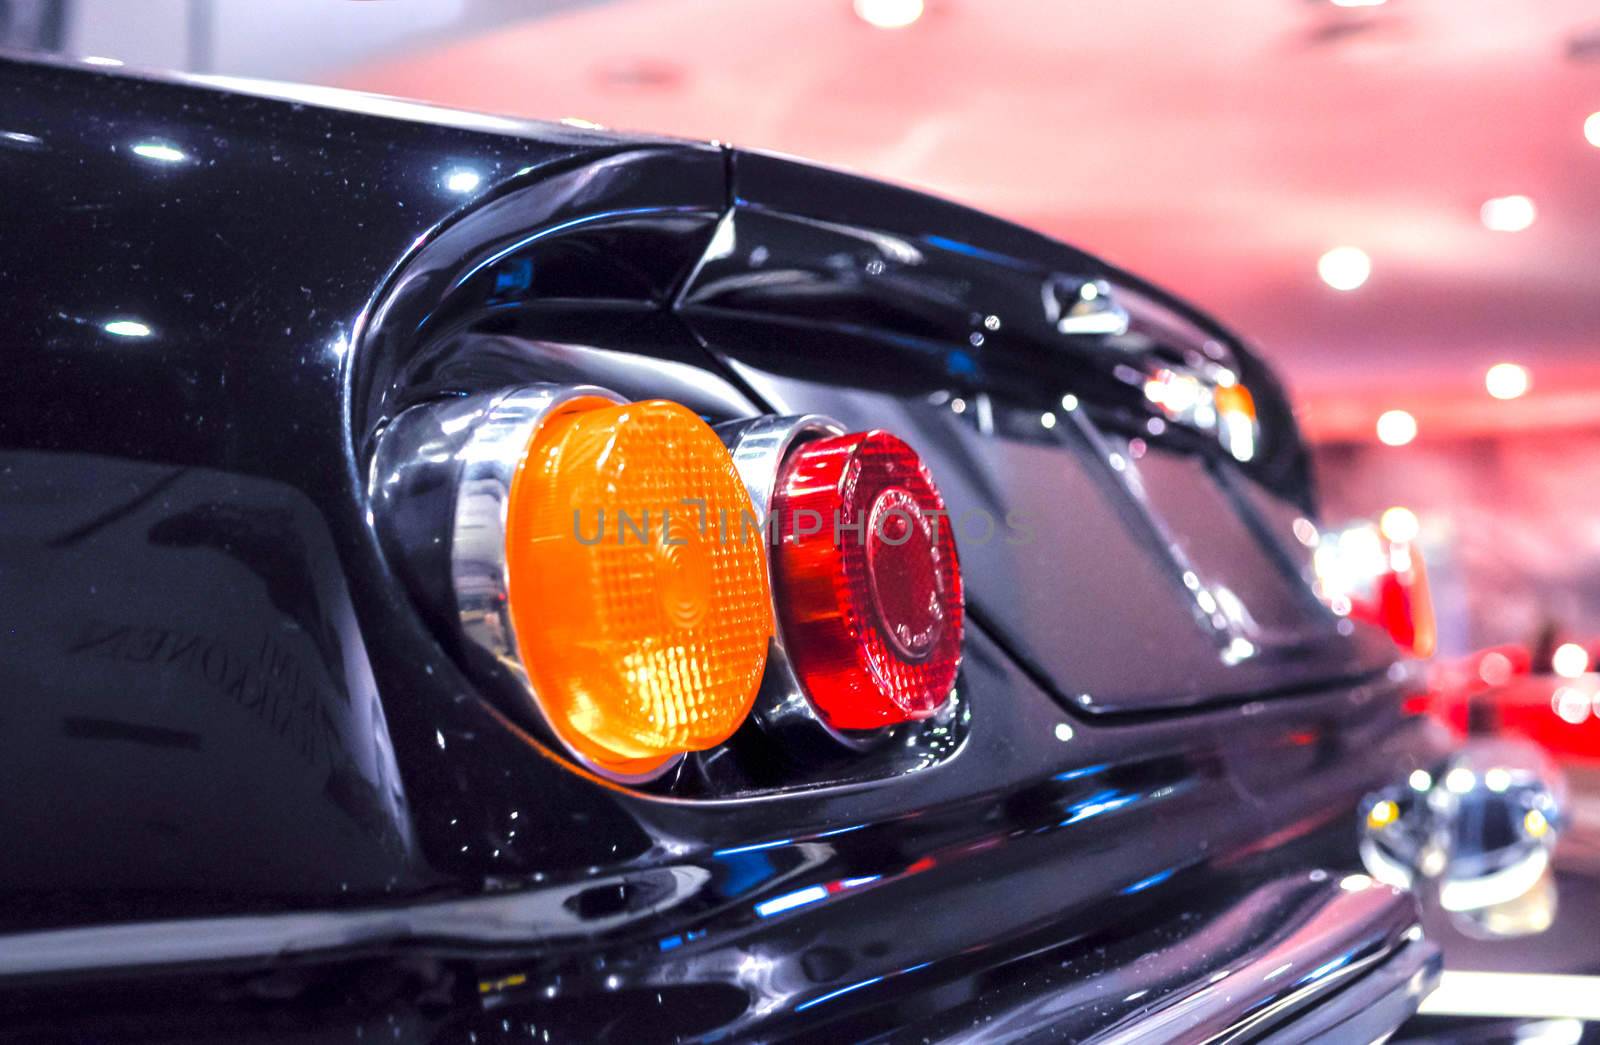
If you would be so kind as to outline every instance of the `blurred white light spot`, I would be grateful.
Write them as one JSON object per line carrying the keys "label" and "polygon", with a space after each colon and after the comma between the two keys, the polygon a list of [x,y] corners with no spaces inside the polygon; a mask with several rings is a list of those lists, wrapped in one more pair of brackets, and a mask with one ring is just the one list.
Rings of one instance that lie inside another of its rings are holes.
{"label": "blurred white light spot", "polygon": [[181,163],[188,159],[187,154],[171,146],[156,142],[142,142],[134,145],[132,150],[135,154],[143,158],[162,163]]}
{"label": "blurred white light spot", "polygon": [[1391,542],[1399,544],[1408,544],[1416,539],[1420,531],[1420,524],[1416,514],[1406,507],[1396,506],[1384,511],[1380,518],[1380,529],[1384,537]]}
{"label": "blurred white light spot", "polygon": [[737,248],[737,232],[731,220],[723,220],[718,225],[706,253],[707,260],[718,260],[732,256]]}
{"label": "blurred white light spot", "polygon": [[1458,766],[1452,769],[1446,774],[1444,782],[1446,789],[1452,793],[1459,795],[1469,794],[1475,788],[1477,781],[1475,773],[1470,769]]}
{"label": "blurred white light spot", "polygon": [[1054,734],[1057,740],[1063,742],[1067,742],[1073,739],[1074,735],[1074,730],[1068,723],[1058,723],[1054,728]]}
{"label": "blurred white light spot", "polygon": [[579,117],[568,116],[561,118],[559,122],[564,125],[580,129],[595,130],[605,130],[604,125]]}
{"label": "blurred white light spot", "polygon": [[1433,781],[1430,773],[1423,769],[1416,769],[1409,776],[1410,787],[1416,792],[1426,792],[1432,787]]}
{"label": "blurred white light spot", "polygon": [[854,0],[854,10],[861,19],[874,27],[882,29],[893,29],[906,27],[918,21],[925,12],[924,0]]}
{"label": "blurred white light spot", "polygon": [[963,414],[967,407],[965,400],[959,397],[953,397],[950,402],[950,406],[953,412],[957,414]]}
{"label": "blurred white light spot", "polygon": [[1339,246],[1328,251],[1319,258],[1317,267],[1319,275],[1328,286],[1341,291],[1355,290],[1365,284],[1371,275],[1372,265],[1370,257],[1362,249],[1351,246]]}
{"label": "blurred white light spot", "polygon": [[1421,1013],[1451,1016],[1489,1016],[1516,1022],[1515,1040],[1520,1043],[1538,1042],[1542,1045],[1574,1045],[1584,1039],[1584,1021],[1600,1019],[1600,977],[1540,972],[1482,972],[1450,969],[1443,972],[1438,989],[1422,1001]]}
{"label": "blurred white light spot", "polygon": [[1377,420],[1376,433],[1379,440],[1386,445],[1395,447],[1407,445],[1415,439],[1418,433],[1418,425],[1413,415],[1406,411],[1397,409],[1384,412]]}
{"label": "blurred white light spot", "polygon": [[1600,148],[1600,112],[1596,112],[1587,117],[1584,126],[1585,135],[1590,144]]}
{"label": "blurred white light spot", "polygon": [[1511,773],[1503,767],[1496,766],[1487,770],[1484,775],[1485,786],[1491,791],[1497,793],[1503,793],[1508,789],[1511,783]]}
{"label": "blurred white light spot", "polygon": [[80,60],[86,64],[107,67],[121,67],[125,64],[122,60],[110,57],[94,56],[85,56]]}
{"label": "blurred white light spot", "polygon": [[1382,6],[1387,0],[1330,0],[1333,6],[1344,8],[1358,8]]}
{"label": "blurred white light spot", "polygon": [[1403,575],[1412,571],[1413,563],[1408,544],[1396,542],[1391,545],[1389,552],[1389,568],[1392,573]]}
{"label": "blurred white light spot", "polygon": [[1372,887],[1373,881],[1371,877],[1365,874],[1352,874],[1341,879],[1340,885],[1343,890],[1350,892],[1360,892]]}
{"label": "blurred white light spot", "polygon": [[1553,653],[1551,666],[1555,674],[1564,678],[1577,678],[1589,669],[1589,657],[1587,651],[1580,645],[1573,643],[1566,643],[1559,646]]}
{"label": "blurred white light spot", "polygon": [[119,337],[134,338],[142,338],[150,336],[152,332],[151,328],[143,323],[131,320],[117,320],[105,323],[103,328],[106,332]]}
{"label": "blurred white light spot", "polygon": [[1320,534],[1315,524],[1305,517],[1297,517],[1293,522],[1292,527],[1294,535],[1301,544],[1309,548],[1316,548],[1320,542]]}
{"label": "blurred white light spot", "polygon": [[1078,398],[1074,395],[1069,393],[1063,396],[1061,401],[1063,409],[1069,412],[1076,410],[1079,404]]}
{"label": "blurred white light spot", "polygon": [[1590,702],[1584,693],[1572,686],[1563,686],[1558,689],[1554,695],[1552,702],[1553,709],[1558,717],[1571,724],[1577,725],[1583,723],[1590,713]]}
{"label": "blurred white light spot", "polygon": [[1044,412],[1040,418],[1041,425],[1046,429],[1052,429],[1056,426],[1057,419],[1054,413],[1050,412]]}
{"label": "blurred white light spot", "polygon": [[1353,582],[1340,589],[1346,591],[1362,587],[1385,571],[1387,563],[1377,529],[1364,524],[1348,528],[1339,535],[1337,550],[1337,557],[1346,569],[1353,571]]}
{"label": "blurred white light spot", "polygon": [[450,173],[445,180],[445,185],[448,190],[460,193],[469,193],[478,188],[482,180],[481,176],[478,172],[468,169],[460,169]]}
{"label": "blurred white light spot", "polygon": [[1488,393],[1496,399],[1507,400],[1515,399],[1525,394],[1531,385],[1530,375],[1526,368],[1513,363],[1499,363],[1490,367],[1485,374],[1485,383]]}
{"label": "blurred white light spot", "polygon": [[1222,660],[1229,665],[1235,665],[1244,661],[1255,655],[1256,649],[1253,643],[1242,637],[1234,637],[1222,654]]}
{"label": "blurred white light spot", "polygon": [[1491,231],[1508,232],[1519,232],[1528,229],[1537,219],[1537,209],[1532,199],[1523,194],[1488,199],[1481,205],[1480,214],[1483,225]]}
{"label": "blurred white light spot", "polygon": [[1580,1045],[1585,1033],[1583,1021],[1573,1018],[1558,1018],[1525,1023],[1517,1028],[1517,1045]]}
{"label": "blurred white light spot", "polygon": [[1503,685],[1509,681],[1513,673],[1510,659],[1500,652],[1490,652],[1481,659],[1478,666],[1479,677],[1487,684],[1493,686]]}

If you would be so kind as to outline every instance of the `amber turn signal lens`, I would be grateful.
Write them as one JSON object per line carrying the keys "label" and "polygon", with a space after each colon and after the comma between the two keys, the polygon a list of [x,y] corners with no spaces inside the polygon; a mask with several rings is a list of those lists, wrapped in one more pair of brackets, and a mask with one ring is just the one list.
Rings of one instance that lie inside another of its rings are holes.
{"label": "amber turn signal lens", "polygon": [[580,398],[547,417],[532,437],[512,486],[505,526],[510,615],[519,652],[542,713],[567,745],[603,769],[622,775],[648,774],[683,752],[707,749],[725,741],[745,719],[759,687],[774,623],[762,532],[739,524],[754,515],[748,493],[720,439],[697,415],[664,400],[619,405]]}
{"label": "amber turn signal lens", "polygon": [[930,716],[950,697],[961,659],[964,610],[962,584],[951,527],[942,498],[916,452],[892,434],[876,431],[823,438],[798,446],[785,461],[772,505],[782,524],[782,538],[775,557],[785,648],[800,680],[825,721],[848,731],[875,728]]}

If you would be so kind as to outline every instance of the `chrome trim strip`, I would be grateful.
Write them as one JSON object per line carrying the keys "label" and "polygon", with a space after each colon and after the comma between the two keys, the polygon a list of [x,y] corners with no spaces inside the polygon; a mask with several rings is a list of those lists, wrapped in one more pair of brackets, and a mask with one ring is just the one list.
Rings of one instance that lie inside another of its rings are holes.
{"label": "chrome trim strip", "polygon": [[1153,949],[1129,948],[1116,965],[1083,976],[1063,975],[1054,987],[1034,992],[1024,984],[996,989],[1018,998],[1013,1005],[992,997],[959,1005],[908,1031],[923,1040],[961,1042],[1068,1040],[1120,1045],[1157,1041],[1228,1042],[1381,1041],[1411,1016],[1438,981],[1441,963],[1439,949],[1424,936],[1414,896],[1358,875],[1342,877],[1317,869],[1268,881],[1241,895],[1198,924],[1185,925],[1175,938],[1163,935]]}
{"label": "chrome trim strip", "polygon": [[765,416],[726,423],[715,429],[728,447],[740,476],[744,481],[758,519],[764,527],[770,514],[771,503],[782,462],[792,446],[801,441],[845,434],[841,422],[822,415]]}
{"label": "chrome trim strip", "polygon": [[139,970],[195,963],[255,961],[300,956],[336,956],[340,953],[380,947],[412,946],[426,942],[487,947],[529,946],[561,939],[579,939],[667,910],[701,893],[711,873],[700,867],[679,865],[646,872],[661,898],[649,907],[599,918],[580,918],[569,905],[574,896],[594,890],[640,884],[640,874],[591,879],[570,885],[398,907],[146,922],[0,935],[0,979],[100,971]]}
{"label": "chrome trim strip", "polygon": [[528,445],[545,419],[555,410],[584,398],[597,398],[621,404],[622,398],[596,386],[531,386],[510,391],[489,406],[473,423],[466,441],[456,455],[460,468],[451,536],[450,563],[458,618],[467,638],[491,654],[505,668],[526,684],[527,676],[520,659],[509,610],[509,588],[505,558],[505,528],[512,485]]}
{"label": "chrome trim strip", "polygon": [[[1099,1042],[1168,1040],[1229,1041],[1380,1040],[1408,1017],[1439,980],[1439,953],[1418,928],[1415,904],[1409,893],[1313,870],[1264,884],[1227,905],[1213,920],[1171,940],[1158,952],[1077,980],[995,1012],[975,1030],[960,1005],[917,1030],[938,1041],[1022,1040],[1054,1035]],[[503,952],[592,935],[665,912],[701,894],[710,877],[704,868],[677,864],[644,872],[657,899],[647,907],[598,919],[575,915],[570,900],[584,891],[639,883],[639,875],[613,876],[554,887],[398,907],[133,923],[0,936],[0,980],[171,969],[206,963],[254,963],[295,958],[334,959],[382,948],[443,952],[468,948]],[[1594,977],[1557,977],[1568,1001],[1558,1011],[1579,1013],[1570,991],[1588,989]],[[1477,973],[1521,988],[1534,978]]]}

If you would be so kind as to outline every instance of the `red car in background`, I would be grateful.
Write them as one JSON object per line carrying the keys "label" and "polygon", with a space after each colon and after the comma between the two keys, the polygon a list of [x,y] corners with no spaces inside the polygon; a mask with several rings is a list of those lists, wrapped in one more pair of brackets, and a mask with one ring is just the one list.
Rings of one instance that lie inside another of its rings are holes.
{"label": "red car in background", "polygon": [[1430,670],[1429,709],[1460,734],[1489,732],[1526,737],[1565,763],[1600,763],[1600,720],[1595,703],[1600,696],[1600,673],[1595,672],[1600,642],[1544,642],[1537,651],[1518,644],[1491,647],[1459,660],[1437,664]]}

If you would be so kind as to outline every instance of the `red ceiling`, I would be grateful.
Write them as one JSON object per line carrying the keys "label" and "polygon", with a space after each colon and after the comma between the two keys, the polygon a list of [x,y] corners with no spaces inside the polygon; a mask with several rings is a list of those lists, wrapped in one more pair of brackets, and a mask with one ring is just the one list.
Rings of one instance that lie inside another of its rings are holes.
{"label": "red ceiling", "polygon": [[[781,150],[932,190],[1044,230],[1149,276],[1210,309],[1268,350],[1302,398],[1309,427],[1323,438],[1366,435],[1380,410],[1399,405],[1418,413],[1424,434],[1570,423],[1600,416],[1600,149],[1584,141],[1583,119],[1600,108],[1600,65],[1568,59],[1568,40],[1600,29],[1593,0],[1393,0],[1377,9],[1341,10],[1322,0],[1268,0],[1095,4],[1065,0],[932,0],[923,19],[903,30],[876,30],[855,16],[848,0],[622,0],[514,23],[481,36],[343,74],[342,84],[473,109],[600,123]],[[1373,276],[1363,289],[1341,294],[1318,281],[1316,258],[1338,244],[1359,245],[1373,257]],[[1540,218],[1526,233],[1490,233],[1478,221],[1483,199],[1517,192],[1535,198]],[[1503,405],[1482,393],[1482,370],[1500,359],[1528,364],[1536,386],[1525,401]]]}

